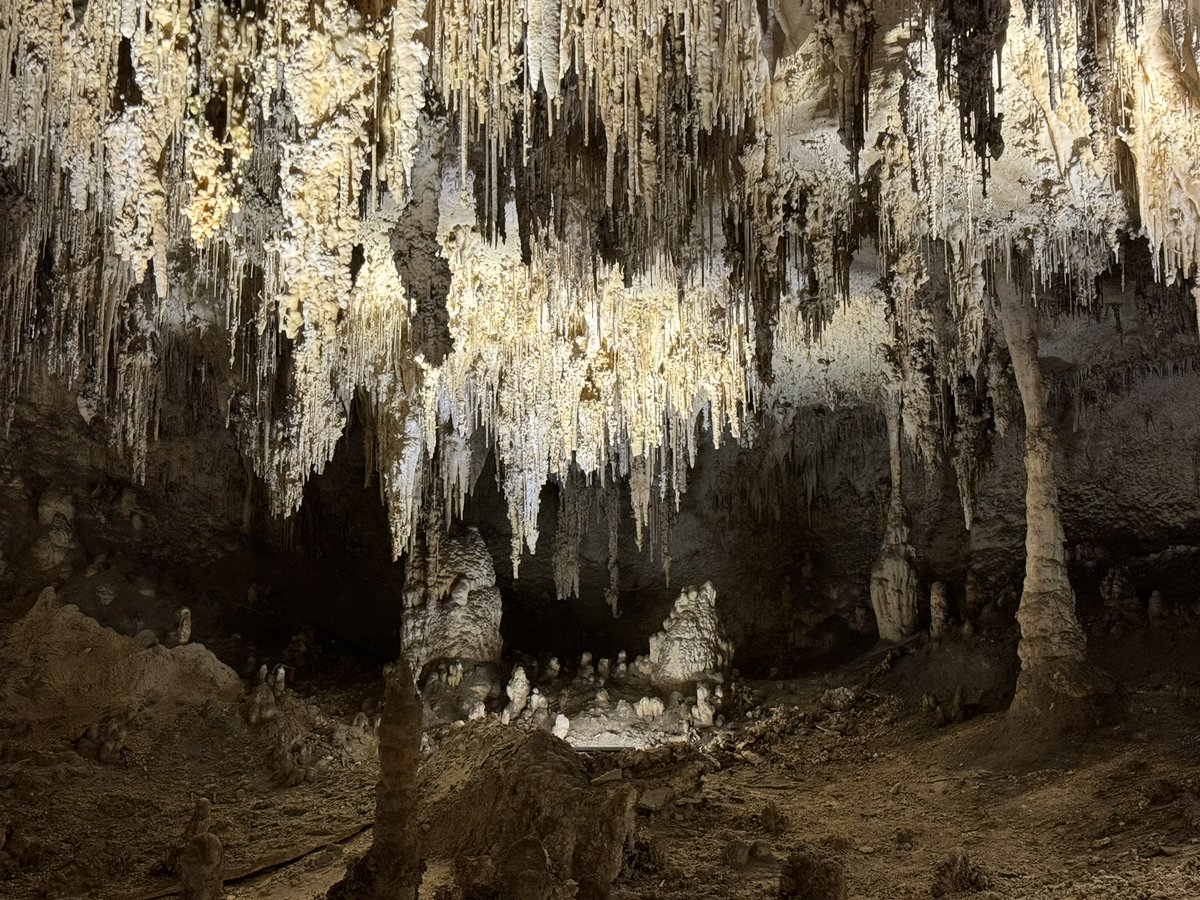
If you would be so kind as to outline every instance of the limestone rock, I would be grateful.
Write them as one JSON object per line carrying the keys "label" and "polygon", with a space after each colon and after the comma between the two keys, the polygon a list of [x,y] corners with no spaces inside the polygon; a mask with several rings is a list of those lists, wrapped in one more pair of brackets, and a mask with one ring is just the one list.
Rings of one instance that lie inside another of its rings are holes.
{"label": "limestone rock", "polygon": [[487,720],[469,723],[450,732],[421,769],[422,823],[428,827],[424,845],[449,858],[487,855],[498,848],[497,868],[503,869],[505,855],[518,841],[535,837],[546,850],[550,871],[562,882],[573,880],[593,891],[607,892],[623,868],[625,848],[633,842],[635,789],[622,782],[592,786],[574,749],[546,732],[515,729]]}
{"label": "limestone rock", "polygon": [[785,861],[779,879],[778,900],[847,900],[847,891],[844,868],[837,860],[820,855],[806,846],[792,852]]}
{"label": "limestone rock", "polygon": [[973,864],[963,848],[957,846],[936,866],[931,889],[932,896],[936,898],[968,891],[986,890],[989,886],[989,879],[978,867]]}
{"label": "limestone rock", "polygon": [[181,872],[182,897],[186,900],[223,900],[223,850],[220,840],[214,835],[205,830],[190,840],[186,846],[182,855],[180,864]]}
{"label": "limestone rock", "polygon": [[429,662],[442,659],[457,659],[481,662],[498,662],[502,648],[500,632],[501,601],[491,557],[477,529],[471,527],[456,535],[445,536],[440,540],[436,559],[430,559],[425,551],[414,551],[408,564],[404,597],[405,607],[402,623],[402,651],[419,677]]}
{"label": "limestone rock", "polygon": [[732,659],[733,645],[725,636],[716,607],[716,589],[707,581],[701,588],[685,588],[675,603],[670,614],[663,624],[663,630],[649,638],[649,661],[652,667],[650,678],[653,683],[663,687],[678,686],[699,676],[726,671]]}
{"label": "limestone rock", "polygon": [[[201,705],[211,701],[237,703],[244,692],[237,674],[196,642],[170,649],[157,644],[144,649],[137,641],[104,627],[72,605],[59,605],[54,589],[45,589],[25,617],[10,624],[4,645],[0,649],[0,694],[9,708],[30,721],[58,720],[66,724],[77,722],[84,725],[95,721],[97,713],[114,707],[143,708]],[[32,697],[23,685],[25,674],[37,666],[41,687]]]}

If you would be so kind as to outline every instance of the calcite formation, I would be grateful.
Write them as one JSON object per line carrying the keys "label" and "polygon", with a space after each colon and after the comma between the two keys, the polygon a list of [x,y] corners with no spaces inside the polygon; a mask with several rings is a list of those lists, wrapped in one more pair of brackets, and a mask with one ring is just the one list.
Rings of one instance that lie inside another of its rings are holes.
{"label": "calcite formation", "polygon": [[491,557],[477,529],[471,527],[458,534],[440,537],[435,552],[424,544],[408,558],[404,596],[405,608],[401,634],[403,654],[418,677],[430,662],[444,660],[474,663],[499,662],[502,646],[500,631],[501,598]]}
{"label": "calcite formation", "polygon": [[[667,528],[701,440],[741,440],[793,424],[792,410],[812,402],[879,402],[886,391],[903,393],[903,435],[925,460],[953,464],[969,525],[987,396],[999,393],[987,281],[1017,251],[1029,259],[1032,286],[1067,281],[1088,304],[1097,276],[1122,261],[1128,240],[1144,240],[1163,283],[1194,279],[1200,266],[1200,90],[1196,3],[880,3],[873,0],[801,0],[779,4],[557,0],[417,3],[413,0],[3,1],[0,5],[0,284],[0,402],[8,416],[32,368],[46,365],[77,392],[82,417],[99,421],[135,476],[143,478],[173,370],[181,367],[221,386],[201,395],[229,424],[280,515],[298,508],[306,481],[325,468],[354,414],[368,426],[368,456],[389,512],[395,554],[412,548],[430,505],[456,516],[490,452],[495,455],[512,522],[512,568],[537,547],[540,488],[556,480],[570,497],[628,478],[636,530]],[[555,547],[560,595],[576,590],[572,530]]]}
{"label": "calcite formation", "polygon": [[659,686],[677,686],[707,675],[719,677],[730,665],[733,653],[732,643],[726,638],[716,607],[717,592],[711,583],[706,583],[699,588],[690,587],[683,590],[663,624],[663,630],[651,636],[649,642],[648,668],[651,682]]}

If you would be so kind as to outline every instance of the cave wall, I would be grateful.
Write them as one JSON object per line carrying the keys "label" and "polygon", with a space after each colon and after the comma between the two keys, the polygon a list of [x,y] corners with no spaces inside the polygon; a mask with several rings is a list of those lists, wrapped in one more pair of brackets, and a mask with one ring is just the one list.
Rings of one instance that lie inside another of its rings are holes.
{"label": "cave wall", "polygon": [[[144,485],[131,478],[130,461],[113,452],[109,423],[92,416],[70,385],[46,376],[28,384],[5,442],[6,478],[0,533],[6,606],[13,613],[47,582],[71,583],[77,596],[89,597],[86,571],[99,565],[155,582],[154,619],[165,629],[180,604],[193,606],[198,637],[218,644],[232,633],[274,634],[280,644],[307,626],[334,641],[386,658],[395,652],[406,558],[393,559],[386,512],[370,468],[367,430],[354,424],[323,473],[308,484],[300,511],[286,520],[272,515],[266,489],[242,457],[234,436],[182,380],[165,396],[157,439],[149,443]],[[507,652],[554,653],[569,665],[581,652],[641,654],[683,586],[713,581],[741,669],[754,674],[795,671],[852,655],[876,639],[867,588],[888,497],[888,451],[882,414],[869,404],[790,409],[784,427],[764,428],[750,448],[727,439],[718,449],[703,435],[679,505],[655,500],[637,549],[633,494],[626,480],[611,493],[618,512],[619,619],[609,608],[609,534],[604,487],[593,485],[579,549],[579,598],[558,599],[554,566],[561,488],[554,482],[541,490],[537,553],[522,558],[519,579],[512,578],[509,508],[492,459],[478,475],[460,523],[477,525],[489,546],[504,599]],[[1154,589],[1170,603],[1194,604],[1193,573],[1200,546],[1200,416],[1192,401],[1200,387],[1193,309],[1185,294],[1112,287],[1104,304],[1083,315],[1044,301],[1040,334],[1060,449],[1061,491],[1069,561],[1084,615],[1100,606],[1100,585],[1113,566],[1125,566],[1143,604]],[[924,584],[945,581],[953,610],[960,613],[971,580],[976,604],[996,628],[1011,623],[1025,560],[1021,422],[1001,409],[1004,433],[993,433],[976,485],[973,524],[968,532],[952,465],[931,466],[910,448],[904,455],[904,486],[918,568]],[[66,569],[40,567],[30,560],[49,530],[36,519],[42,498],[66,491],[73,505]],[[663,546],[670,551],[669,581],[663,565]]]}

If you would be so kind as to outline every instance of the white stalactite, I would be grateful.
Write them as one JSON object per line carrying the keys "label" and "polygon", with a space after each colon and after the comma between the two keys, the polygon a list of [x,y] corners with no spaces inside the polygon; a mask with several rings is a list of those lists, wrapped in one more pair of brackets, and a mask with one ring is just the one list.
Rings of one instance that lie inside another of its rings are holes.
{"label": "white stalactite", "polygon": [[[397,554],[409,546],[427,496],[460,511],[487,448],[495,451],[513,523],[513,567],[537,546],[539,493],[548,479],[632,477],[635,532],[655,522],[652,545],[662,546],[660,502],[677,503],[697,451],[698,423],[713,442],[748,439],[764,409],[783,418],[818,393],[828,402],[872,396],[880,381],[885,306],[914,338],[928,332],[916,299],[936,263],[944,268],[958,344],[944,377],[978,374],[986,342],[982,272],[1032,235],[1032,265],[1042,279],[1065,272],[1085,296],[1134,222],[1121,180],[1136,184],[1137,216],[1164,282],[1200,275],[1200,98],[1195,4],[1147,4],[1139,23],[1117,22],[1094,84],[1057,60],[1083,58],[1073,6],[1052,4],[1057,57],[1047,59],[1042,24],[1014,4],[1000,65],[1006,148],[985,189],[928,45],[937,25],[922,3],[878,33],[865,75],[851,50],[874,26],[873,4],[812,4],[776,12],[785,46],[770,44],[754,2],[542,0],[399,0],[378,19],[348,0],[264,0],[241,12],[218,0],[74,4],[68,0],[0,0],[0,163],[11,199],[0,235],[0,417],[7,421],[27,370],[44,362],[90,397],[136,475],[144,474],[169,342],[219,329],[238,381],[223,409],[280,515],[296,510],[306,481],[332,458],[355,398],[362,399]],[[438,220],[421,223],[449,267],[446,356],[418,358],[409,295],[430,285],[404,285],[395,263],[407,253],[400,223],[436,191]],[[877,260],[854,230],[861,192],[828,97],[846,116],[870,108],[858,171],[879,171]],[[514,167],[547,164],[531,152],[539,115],[567,158],[529,176],[576,180],[548,186],[532,212]],[[937,399],[907,378],[908,439],[926,454]],[[606,216],[623,246],[601,254],[597,235]],[[970,520],[970,471],[962,470],[964,513]],[[56,275],[47,285],[40,268],[48,252]],[[758,365],[773,338],[772,372]],[[762,304],[764,284],[781,296]]]}

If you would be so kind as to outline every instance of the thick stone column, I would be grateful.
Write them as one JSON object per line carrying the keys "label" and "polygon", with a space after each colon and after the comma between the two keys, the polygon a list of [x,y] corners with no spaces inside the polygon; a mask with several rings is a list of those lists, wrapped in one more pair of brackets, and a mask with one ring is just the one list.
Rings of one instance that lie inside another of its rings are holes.
{"label": "thick stone column", "polygon": [[1039,364],[1035,310],[1014,281],[997,280],[996,289],[1000,305],[1000,317],[1024,410],[1026,430],[1026,572],[1017,617],[1021,635],[1018,651],[1022,666],[1011,712],[1022,717],[1044,719],[1051,716],[1064,726],[1087,724],[1094,712],[1085,708],[1091,698],[1106,691],[1098,677],[1084,666],[1085,639],[1075,611],[1075,596],[1068,577],[1055,464],[1055,433],[1049,420],[1047,387]]}

